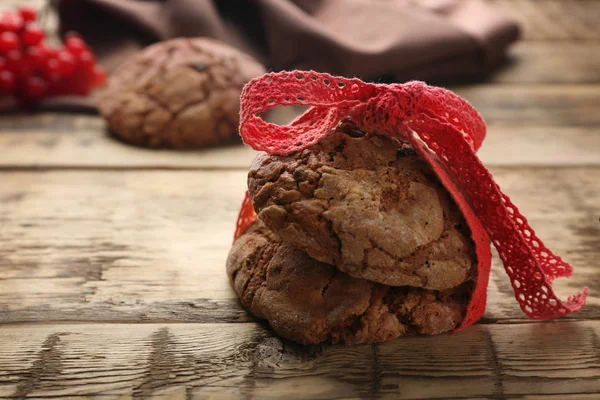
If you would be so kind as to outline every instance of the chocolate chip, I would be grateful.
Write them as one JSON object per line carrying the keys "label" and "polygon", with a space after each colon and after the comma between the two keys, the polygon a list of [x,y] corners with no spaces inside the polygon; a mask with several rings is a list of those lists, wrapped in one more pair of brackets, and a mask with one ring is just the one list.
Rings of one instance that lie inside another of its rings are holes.
{"label": "chocolate chip", "polygon": [[192,64],[191,67],[198,72],[203,72],[207,70],[208,70],[209,66],[205,64]]}
{"label": "chocolate chip", "polygon": [[397,150],[397,158],[402,158],[407,157],[414,156],[416,155],[416,151],[411,146],[404,144]]}
{"label": "chocolate chip", "polygon": [[366,132],[363,131],[358,129],[348,129],[343,132],[350,136],[355,138],[359,138],[362,137],[366,135]]}
{"label": "chocolate chip", "polygon": [[367,133],[359,129],[356,125],[356,123],[349,118],[345,118],[340,122],[339,129],[342,132],[351,137],[356,138],[364,137]]}

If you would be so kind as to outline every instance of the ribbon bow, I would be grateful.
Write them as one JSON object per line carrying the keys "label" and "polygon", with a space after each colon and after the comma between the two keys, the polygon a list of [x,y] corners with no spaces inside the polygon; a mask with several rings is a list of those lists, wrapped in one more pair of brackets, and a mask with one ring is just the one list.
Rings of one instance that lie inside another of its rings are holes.
{"label": "ribbon bow", "polygon": [[[486,128],[483,119],[470,104],[450,91],[415,81],[404,84],[373,84],[311,71],[292,71],[267,74],[248,82],[241,95],[240,132],[244,142],[255,149],[274,154],[288,154],[308,147],[326,136],[345,118],[353,120],[361,130],[397,138],[411,145],[430,164],[459,206],[471,228],[478,256],[478,280],[461,329],[475,322],[483,314],[489,273],[489,238],[497,249],[511,282],[517,301],[525,314],[532,319],[550,319],[577,311],[585,304],[587,288],[562,302],[552,290],[551,283],[555,278],[571,276],[573,268],[545,246],[517,208],[503,192],[475,153],[485,138]],[[312,107],[286,127],[265,122],[258,114],[278,105],[301,105]],[[236,237],[256,218],[247,192],[236,229]]]}

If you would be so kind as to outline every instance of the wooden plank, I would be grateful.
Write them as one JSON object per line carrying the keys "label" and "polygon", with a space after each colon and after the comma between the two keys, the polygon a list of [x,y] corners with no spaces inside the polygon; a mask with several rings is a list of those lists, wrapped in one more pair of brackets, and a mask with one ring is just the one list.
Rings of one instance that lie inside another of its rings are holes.
{"label": "wooden plank", "polygon": [[[118,173],[104,172],[4,173],[0,190],[0,321],[15,318],[22,320],[44,319],[43,314],[65,319],[114,319],[138,319],[231,320],[246,318],[229,286],[224,270],[225,260],[245,186],[245,174],[241,172],[142,172]],[[19,317],[13,314],[19,308],[25,312]],[[96,313],[97,308],[107,311],[106,315]]]}
{"label": "wooden plank", "polygon": [[522,28],[523,36],[525,40],[600,40],[600,3],[596,0],[492,0],[491,4],[518,22]]}
{"label": "wooden plank", "polygon": [[525,126],[509,123],[505,124],[489,124],[486,138],[478,154],[484,164],[490,167],[497,166],[593,166],[600,166],[600,128],[592,127]]}
{"label": "wooden plank", "polygon": [[105,123],[101,117],[88,115],[46,113],[38,115],[5,117],[0,122],[0,167],[59,167],[63,168],[82,167],[105,168],[213,168],[248,167],[254,155],[253,151],[239,143],[231,145],[193,151],[152,150],[131,146],[118,141],[107,133]]}
{"label": "wooden plank", "polygon": [[595,393],[579,393],[577,394],[560,394],[554,395],[550,394],[538,395],[526,395],[514,397],[505,397],[506,400],[568,400],[597,400],[599,394]]}
{"label": "wooden plank", "polygon": [[490,75],[489,83],[529,83],[600,83],[600,42],[557,41],[521,41],[512,46],[509,50],[507,63]]}
{"label": "wooden plank", "polygon": [[0,331],[0,393],[3,398],[20,397],[112,396],[122,399],[139,398],[262,398],[325,399],[360,398],[419,399],[425,398],[454,399],[476,398],[495,399],[511,396],[554,394],[600,394],[600,321],[501,325],[478,325],[460,333],[426,338],[420,337],[404,338],[376,345],[303,347],[274,337],[269,329],[259,324],[152,324],[4,325]]}
{"label": "wooden plank", "polygon": [[[68,116],[57,114],[46,114],[32,117],[28,123],[21,117],[9,119],[14,128],[7,128],[8,121],[0,121],[0,168],[150,168],[247,169],[256,152],[240,144],[231,146],[192,151],[148,150],[122,144],[105,134],[103,123],[99,117],[89,116]],[[479,155],[487,166],[504,165],[573,166],[600,165],[600,128],[581,126],[577,127],[526,125],[508,122],[489,124],[487,137]]]}
{"label": "wooden plank", "polygon": [[[46,172],[5,172],[0,174],[0,316],[0,322],[21,321],[142,321],[235,322],[252,320],[241,308],[229,285],[224,268],[246,179],[244,171],[64,171]],[[592,291],[587,306],[573,318],[600,318],[600,283],[597,272],[597,261],[600,257],[598,217],[600,213],[600,168],[500,168],[492,169],[498,181],[528,218],[546,244],[576,266],[574,279],[556,282],[562,294],[570,294],[588,285]],[[513,297],[512,290],[496,257],[489,294],[486,322],[525,318]]]}
{"label": "wooden plank", "polygon": [[[422,398],[451,397],[455,393],[473,397],[491,395],[495,398],[503,398],[508,395],[517,395],[551,393],[598,392],[598,351],[599,347],[597,334],[589,330],[589,326],[597,326],[597,321],[572,323],[544,323],[508,325],[479,325],[464,332],[464,339],[457,335],[416,339],[413,346],[406,346],[398,340],[380,345],[379,365],[384,377],[380,386],[395,388],[400,396],[408,398]],[[437,370],[439,365],[445,365],[451,373],[440,376]],[[450,342],[460,338],[460,347],[454,348]],[[420,347],[422,342],[429,351]],[[468,383],[458,383],[466,378]]]}
{"label": "wooden plank", "polygon": [[505,123],[542,126],[600,126],[600,85],[502,85],[484,84],[451,88],[458,94],[470,102],[482,115],[487,123]]}

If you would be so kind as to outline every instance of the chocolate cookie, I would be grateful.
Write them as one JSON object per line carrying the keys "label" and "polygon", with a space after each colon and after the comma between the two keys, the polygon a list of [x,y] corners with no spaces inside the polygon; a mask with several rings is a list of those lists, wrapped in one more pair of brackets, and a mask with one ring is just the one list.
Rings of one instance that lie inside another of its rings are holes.
{"label": "chocolate cookie", "polygon": [[264,73],[264,68],[250,56],[217,41],[205,38],[181,38],[158,43],[147,47],[124,63],[109,77],[106,89],[99,95],[98,106],[100,112],[106,119],[112,132],[121,139],[134,144],[151,147],[172,147],[181,148],[206,146],[228,141],[235,137],[239,120],[239,98],[243,85],[252,78]]}
{"label": "chocolate cookie", "polygon": [[283,242],[258,220],[246,230],[234,243],[227,261],[227,271],[235,290],[244,306],[257,317],[266,319],[279,335],[303,344],[313,344],[325,342],[353,344],[376,342],[414,334],[433,335],[453,330],[463,318],[473,287],[473,281],[468,281],[456,288],[442,292],[408,287],[392,287],[352,277],[327,264],[316,261],[303,252]]}
{"label": "chocolate cookie", "polygon": [[249,193],[259,218],[283,240],[306,252],[312,258],[333,265],[352,276],[394,286],[406,285],[438,290],[453,288],[470,278],[475,260],[474,247],[460,212],[427,164],[409,148],[388,137],[373,135],[357,137],[357,131],[346,126],[337,130],[326,139],[303,151],[286,156],[259,154],[251,166],[248,178]]}

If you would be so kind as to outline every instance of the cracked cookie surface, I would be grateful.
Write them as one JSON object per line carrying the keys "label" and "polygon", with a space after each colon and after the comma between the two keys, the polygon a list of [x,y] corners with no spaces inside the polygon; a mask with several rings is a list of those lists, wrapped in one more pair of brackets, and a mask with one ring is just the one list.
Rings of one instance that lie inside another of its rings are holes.
{"label": "cracked cookie surface", "polygon": [[126,142],[149,147],[174,147],[179,148],[207,146],[226,142],[237,136],[237,126],[239,122],[239,97],[244,84],[265,72],[263,66],[250,56],[217,41],[205,38],[179,38],[149,46],[125,62],[110,75],[106,88],[98,95],[99,112],[105,117],[112,132]]}
{"label": "cracked cookie surface", "polygon": [[460,212],[428,165],[409,148],[388,137],[373,135],[354,137],[349,133],[356,132],[340,128],[318,143],[302,151],[285,156],[279,156],[260,153],[253,162],[248,177],[249,192],[258,217],[284,241],[304,251],[317,260],[333,265],[352,276],[394,286],[411,286],[437,290],[452,288],[471,278],[475,268],[474,246]]}
{"label": "cracked cookie surface", "polygon": [[329,265],[310,258],[307,254],[282,241],[258,220],[246,230],[233,244],[227,262],[227,273],[243,305],[255,316],[268,320],[272,327],[279,335],[303,344],[314,344],[324,342],[352,344],[376,342],[414,334],[433,335],[453,330],[463,318],[473,287],[473,282],[469,281],[452,290],[434,291],[409,287],[392,287],[352,277]]}

